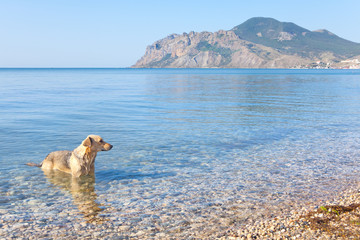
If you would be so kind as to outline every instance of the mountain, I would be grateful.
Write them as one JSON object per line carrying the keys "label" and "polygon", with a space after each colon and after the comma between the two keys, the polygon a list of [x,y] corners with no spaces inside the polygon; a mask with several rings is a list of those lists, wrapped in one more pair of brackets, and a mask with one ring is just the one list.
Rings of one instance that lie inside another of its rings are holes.
{"label": "mountain", "polygon": [[332,52],[335,56],[342,57],[351,57],[360,53],[360,44],[343,39],[326,30],[310,31],[304,28],[300,27],[293,23],[282,22],[269,18],[252,18],[242,24],[237,26],[232,29],[238,37],[245,40],[277,49],[285,53],[292,54],[298,54],[307,57],[318,56],[325,52]]}
{"label": "mountain", "polygon": [[259,17],[252,18],[228,31],[220,30],[214,33],[208,32],[194,32],[179,34],[173,34],[154,43],[147,47],[145,54],[133,67],[138,68],[209,68],[213,67],[226,68],[289,68],[305,66],[319,66],[320,62],[325,67],[336,67],[343,61],[354,57],[360,55],[360,44],[343,39],[326,30],[311,31],[301,27],[293,23],[281,22],[271,18],[266,18]]}

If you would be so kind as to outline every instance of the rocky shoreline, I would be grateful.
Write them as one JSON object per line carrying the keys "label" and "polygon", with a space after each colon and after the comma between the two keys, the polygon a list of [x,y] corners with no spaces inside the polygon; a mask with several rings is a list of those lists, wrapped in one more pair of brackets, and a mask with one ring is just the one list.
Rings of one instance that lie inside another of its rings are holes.
{"label": "rocky shoreline", "polygon": [[337,196],[333,200],[327,201],[319,202],[317,206],[302,207],[298,206],[280,216],[273,217],[272,219],[255,221],[246,225],[234,227],[227,232],[226,236],[221,237],[221,239],[360,239],[360,190],[359,186],[347,190]]}
{"label": "rocky shoreline", "polygon": [[[223,240],[228,239],[360,239],[360,184],[354,183],[350,188],[334,197],[334,199],[315,203],[309,201],[308,206],[306,202],[294,203],[280,211],[275,211],[268,217],[259,213],[257,218],[230,224],[228,229],[211,231],[211,226],[204,227],[202,223],[197,227],[184,224],[173,230],[157,228],[155,223],[148,223],[148,229],[143,229],[129,225],[126,221],[121,221],[115,216],[100,216],[83,218],[70,209],[62,211],[59,219],[47,216],[39,208],[39,215],[44,216],[40,219],[35,212],[33,216],[16,216],[7,211],[0,209],[0,239],[219,239]],[[111,212],[116,210],[110,208]]]}

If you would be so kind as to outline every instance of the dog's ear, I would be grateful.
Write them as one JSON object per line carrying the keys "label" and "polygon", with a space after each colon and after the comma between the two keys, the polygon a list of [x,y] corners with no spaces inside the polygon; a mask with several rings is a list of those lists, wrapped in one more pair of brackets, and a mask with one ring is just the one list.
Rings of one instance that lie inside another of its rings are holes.
{"label": "dog's ear", "polygon": [[92,143],[92,141],[91,137],[87,137],[83,142],[83,144],[82,142],[83,146],[87,147],[91,147]]}

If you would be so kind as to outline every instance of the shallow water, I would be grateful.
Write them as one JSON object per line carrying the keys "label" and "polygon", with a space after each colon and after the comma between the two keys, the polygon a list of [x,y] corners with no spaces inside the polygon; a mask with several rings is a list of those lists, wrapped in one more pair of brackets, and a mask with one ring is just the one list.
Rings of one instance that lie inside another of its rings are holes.
{"label": "shallow water", "polygon": [[[182,238],[215,236],[233,225],[273,213],[300,201],[313,201],[330,197],[358,179],[360,152],[360,71],[302,70],[228,70],[210,69],[206,70],[92,69],[0,69],[0,214],[1,236],[21,236],[16,234],[34,234],[39,237],[77,238],[75,236],[91,237]],[[40,162],[50,151],[75,149],[88,134],[98,134],[115,147],[111,151],[99,153],[96,160],[96,177],[74,180],[69,175],[53,172],[48,173],[23,165],[28,162]]]}

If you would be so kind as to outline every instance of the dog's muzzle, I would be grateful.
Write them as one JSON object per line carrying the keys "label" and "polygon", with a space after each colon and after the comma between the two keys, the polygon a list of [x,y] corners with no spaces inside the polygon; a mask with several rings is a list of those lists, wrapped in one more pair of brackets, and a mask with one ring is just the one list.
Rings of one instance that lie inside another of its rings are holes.
{"label": "dog's muzzle", "polygon": [[108,151],[112,149],[114,147],[110,144],[105,144],[103,147],[102,151]]}

